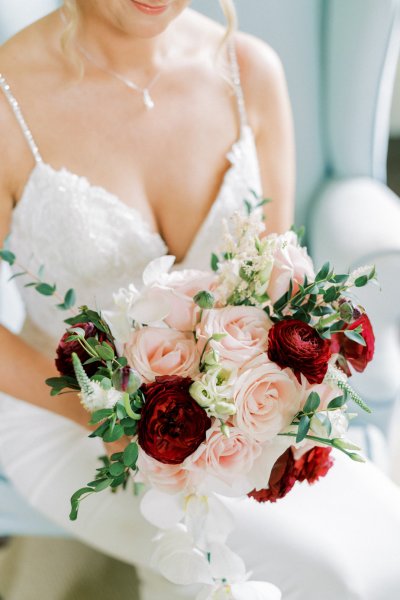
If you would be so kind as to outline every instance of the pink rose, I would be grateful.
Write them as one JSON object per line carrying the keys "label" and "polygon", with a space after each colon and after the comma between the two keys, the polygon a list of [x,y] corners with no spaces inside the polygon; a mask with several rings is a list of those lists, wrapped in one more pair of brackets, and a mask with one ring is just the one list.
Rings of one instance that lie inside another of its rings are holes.
{"label": "pink rose", "polygon": [[196,325],[200,312],[200,308],[194,303],[193,298],[198,292],[205,290],[209,290],[216,278],[213,274],[203,272],[194,270],[184,270],[180,271],[176,271],[163,275],[159,282],[153,286],[154,295],[161,294],[164,300],[170,305],[171,309],[168,315],[164,320],[170,327],[182,331],[193,331]]}
{"label": "pink rose", "polygon": [[239,480],[243,479],[252,470],[255,460],[261,455],[261,446],[257,443],[249,438],[241,431],[235,427],[230,427],[230,434],[228,438],[222,433],[219,426],[216,425],[207,431],[206,441],[195,453],[192,457],[193,466],[202,470],[208,475],[220,480],[229,486],[233,486]]}
{"label": "pink rose", "polygon": [[197,329],[197,333],[199,349],[203,349],[207,341],[215,334],[225,334],[220,341],[211,340],[210,346],[219,353],[221,359],[240,365],[259,355],[267,348],[268,338],[268,332],[272,324],[264,311],[256,307],[244,306],[228,306],[224,308],[206,310]]}
{"label": "pink rose", "polygon": [[268,285],[267,292],[273,303],[283,296],[289,289],[289,283],[292,278],[293,282],[293,293],[295,294],[299,288],[299,284],[302,284],[306,275],[309,281],[316,279],[312,261],[307,252],[307,250],[299,245],[297,235],[293,232],[288,232],[277,237],[277,245],[274,254],[274,264]]}
{"label": "pink rose", "polygon": [[176,375],[183,377],[195,375],[198,371],[199,357],[193,335],[167,328],[145,327],[134,332],[131,340],[125,346],[125,355],[131,367],[137,370],[146,382],[154,381],[157,376]]}
{"label": "pink rose", "polygon": [[261,443],[271,440],[285,428],[289,426],[295,416],[299,412],[303,395],[302,388],[288,369],[281,370],[276,364],[269,361],[268,357],[265,355],[246,365],[246,370],[240,375],[235,384],[234,397],[237,412],[234,418],[235,426],[256,441]]}
{"label": "pink rose", "polygon": [[182,491],[188,487],[190,479],[193,478],[193,473],[188,471],[185,467],[186,462],[176,465],[170,465],[164,464],[154,459],[148,455],[140,448],[137,464],[143,482],[147,482],[161,491],[172,494],[176,494]]}

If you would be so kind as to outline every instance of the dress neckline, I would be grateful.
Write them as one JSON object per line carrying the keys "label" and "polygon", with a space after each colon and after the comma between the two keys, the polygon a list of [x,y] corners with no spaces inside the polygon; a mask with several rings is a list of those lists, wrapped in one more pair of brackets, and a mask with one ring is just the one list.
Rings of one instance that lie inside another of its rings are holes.
{"label": "dress neckline", "polygon": [[[152,230],[149,223],[138,209],[127,204],[120,197],[103,186],[92,184],[88,178],[77,174],[64,167],[58,169],[46,162],[42,160],[36,162],[29,175],[20,198],[13,210],[13,220],[29,201],[30,196],[28,191],[35,179],[44,171],[56,178],[63,178],[64,183],[66,179],[79,184],[92,193],[94,197],[99,195],[111,205],[116,205],[129,213],[134,215],[143,230],[156,241],[164,253],[168,253],[168,247],[160,232]],[[182,259],[175,264],[179,265],[185,262],[195,244],[207,227],[223,195],[223,190],[239,166],[238,156],[242,157],[241,146],[250,140],[254,148],[255,157],[258,163],[253,129],[246,123],[240,129],[240,134],[238,138],[232,145],[226,156],[230,163],[223,176],[219,190],[205,217],[200,225]],[[13,222],[11,222],[10,234],[12,235]]]}

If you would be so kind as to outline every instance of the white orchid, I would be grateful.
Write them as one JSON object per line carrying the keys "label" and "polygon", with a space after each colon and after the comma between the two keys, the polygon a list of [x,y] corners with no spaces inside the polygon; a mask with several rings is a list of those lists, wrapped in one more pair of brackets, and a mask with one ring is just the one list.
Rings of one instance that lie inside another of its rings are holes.
{"label": "white orchid", "polygon": [[134,323],[141,325],[156,324],[163,320],[168,314],[170,310],[169,303],[164,300],[159,294],[154,294],[153,285],[162,279],[169,271],[172,267],[175,261],[175,256],[167,255],[158,258],[149,263],[145,269],[142,276],[143,286],[139,291],[133,283],[127,288],[121,288],[117,293],[113,295],[114,306],[114,310],[103,311],[102,315],[113,333],[118,348],[122,348],[125,343],[129,340]]}

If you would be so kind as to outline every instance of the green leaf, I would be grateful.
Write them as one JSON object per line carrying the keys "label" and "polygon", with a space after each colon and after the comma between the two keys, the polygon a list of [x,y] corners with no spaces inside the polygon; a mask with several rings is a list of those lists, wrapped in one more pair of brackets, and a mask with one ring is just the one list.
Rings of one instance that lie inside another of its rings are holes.
{"label": "green leaf", "polygon": [[337,284],[341,284],[347,281],[347,280],[349,276],[348,274],[335,274],[331,281]]}
{"label": "green leaf", "polygon": [[113,409],[100,409],[102,410],[95,411],[92,415],[90,422],[90,424],[96,424],[112,415],[113,413]]}
{"label": "green leaf", "polygon": [[130,468],[134,466],[136,463],[138,456],[138,446],[135,442],[131,442],[125,449],[123,455],[123,461],[125,466]]}
{"label": "green leaf", "polygon": [[214,333],[211,337],[210,339],[218,342],[225,338],[228,335],[225,333]]}
{"label": "green leaf", "polygon": [[193,299],[196,305],[197,304],[200,308],[205,309],[212,309],[215,303],[215,298],[213,294],[211,292],[203,290],[199,292],[195,295]]}
{"label": "green leaf", "polygon": [[103,343],[102,345],[99,344],[95,346],[95,350],[98,355],[101,359],[106,361],[113,360],[114,356],[115,356],[114,351],[107,343]]}
{"label": "green leaf", "polygon": [[343,407],[346,402],[346,398],[345,394],[340,396],[336,397],[328,403],[328,410],[334,410]]}
{"label": "green leaf", "polygon": [[218,269],[219,265],[219,260],[218,256],[214,253],[212,253],[211,258],[211,268],[215,273]]}
{"label": "green leaf", "polygon": [[110,474],[113,478],[118,477],[123,474],[125,470],[125,466],[121,463],[119,462],[115,462],[117,463],[114,463],[110,466],[109,471]]}
{"label": "green leaf", "polygon": [[311,421],[310,417],[307,415],[303,415],[300,420],[298,427],[298,431],[296,437],[296,443],[299,443],[305,439],[310,429]]}
{"label": "green leaf", "polygon": [[45,296],[53,296],[56,290],[56,286],[45,283],[38,283],[40,284],[35,284],[35,288],[37,292]]}
{"label": "green leaf", "polygon": [[103,435],[104,437],[106,431],[109,429],[109,424],[107,420],[106,422],[102,423],[96,430],[89,435],[90,438],[100,437],[103,438]]}
{"label": "green leaf", "polygon": [[8,282],[9,282],[21,276],[23,276],[27,274],[24,270],[23,272],[19,272],[14,274],[8,278]]}
{"label": "green leaf", "polygon": [[128,365],[128,361],[127,361],[126,357],[119,357],[116,359],[120,366],[123,367],[127,366]]}
{"label": "green leaf", "polygon": [[363,287],[368,284],[369,279],[367,275],[364,275],[357,278],[354,283],[356,287]]}
{"label": "green leaf", "polygon": [[112,428],[114,429],[108,428],[107,431],[103,434],[103,439],[106,443],[110,443],[118,440],[122,438],[124,434],[124,430],[123,426],[118,423]]}
{"label": "green leaf", "polygon": [[325,280],[328,276],[330,271],[330,263],[328,262],[326,262],[319,271],[316,276],[315,281],[318,282]]}
{"label": "green leaf", "polygon": [[325,302],[329,303],[335,300],[339,294],[338,290],[335,286],[331,286],[324,292],[323,299]]}
{"label": "green leaf", "polygon": [[80,501],[85,494],[90,494],[94,492],[94,489],[90,487],[85,487],[76,491],[72,496],[70,501],[71,503],[71,509],[69,517],[73,522],[77,519]]}
{"label": "green leaf", "polygon": [[62,310],[68,310],[72,308],[75,304],[76,300],[76,295],[74,290],[73,289],[69,289],[66,293],[64,297],[64,301],[62,304],[58,304],[57,307]]}
{"label": "green leaf", "polygon": [[16,258],[15,254],[8,250],[3,249],[1,250],[0,251],[0,258],[12,266],[14,263],[16,259]]}
{"label": "green leaf", "polygon": [[313,413],[317,410],[320,405],[321,402],[319,394],[315,392],[311,392],[308,397],[303,409],[304,414],[305,413]]}
{"label": "green leaf", "polygon": [[363,346],[366,346],[366,343],[362,335],[353,330],[348,329],[344,331],[344,335],[349,339]]}
{"label": "green leaf", "polygon": [[111,460],[114,461],[119,461],[121,460],[123,456],[123,452],[118,452],[111,455]]}
{"label": "green leaf", "polygon": [[103,478],[105,479],[100,479],[95,481],[93,486],[96,493],[100,492],[107,488],[111,485],[113,479],[109,478]]}

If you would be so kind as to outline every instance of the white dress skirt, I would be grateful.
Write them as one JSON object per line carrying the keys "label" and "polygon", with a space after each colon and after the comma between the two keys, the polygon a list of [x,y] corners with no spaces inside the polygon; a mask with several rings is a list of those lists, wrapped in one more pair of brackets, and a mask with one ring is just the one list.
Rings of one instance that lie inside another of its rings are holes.
{"label": "white dress skirt", "polygon": [[[230,539],[230,546],[243,557],[254,579],[271,581],[283,589],[283,600],[395,600],[400,597],[400,493],[396,486],[371,464],[357,464],[338,454],[333,468],[327,477],[313,486],[306,484],[297,485],[288,496],[275,504],[259,504],[249,499],[225,500],[236,519],[236,528]],[[8,476],[32,505],[71,534],[92,547],[137,567],[141,585],[141,600],[161,600],[193,599],[197,588],[182,588],[169,583],[148,568],[154,548],[153,538],[156,532],[140,515],[139,506],[140,499],[127,491],[112,495],[108,492],[93,495],[82,503],[78,521],[68,521],[70,495],[90,479],[98,465],[97,457],[104,452],[101,442],[88,438],[85,430],[63,418],[48,412],[3,396],[1,403],[0,436],[0,454]]]}

